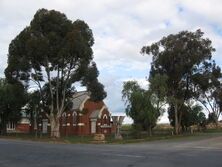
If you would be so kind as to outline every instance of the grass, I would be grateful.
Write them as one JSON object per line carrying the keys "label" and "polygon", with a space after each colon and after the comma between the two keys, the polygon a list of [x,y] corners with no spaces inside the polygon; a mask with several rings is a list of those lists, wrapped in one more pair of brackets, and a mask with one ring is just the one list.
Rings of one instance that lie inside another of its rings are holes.
{"label": "grass", "polygon": [[50,135],[40,135],[42,136],[38,135],[36,138],[35,134],[23,133],[9,133],[9,134],[2,136],[0,136],[0,138],[7,139],[21,140],[34,141],[42,142],[57,143],[65,143],[65,142],[62,138],[60,139],[53,139],[48,136]]}
{"label": "grass", "polygon": [[200,132],[192,134],[188,134],[174,135],[163,135],[147,137],[143,138],[136,139],[130,138],[132,139],[116,140],[112,140],[108,143],[120,144],[137,143],[153,141],[157,141],[164,140],[171,141],[188,140],[199,140],[201,139],[214,137],[218,136],[222,136],[222,132],[221,131],[219,132]]}
{"label": "grass", "polygon": [[91,143],[92,140],[93,142],[93,136],[66,136],[68,137],[63,137],[63,138],[66,142],[67,143],[74,143],[72,144],[76,143],[74,144],[79,143]]}
{"label": "grass", "polygon": [[[222,136],[222,129],[208,129],[203,132],[194,132],[194,134],[186,133],[179,135],[176,136],[171,134],[172,130],[172,128],[161,128],[160,126],[154,129],[154,135],[150,137],[150,135],[149,137],[145,131],[145,133],[141,133],[139,137],[137,138],[134,137],[131,132],[132,132],[132,127],[129,125],[124,125],[122,128],[123,140],[115,140],[113,135],[106,136],[106,143],[111,144],[120,144],[135,143],[152,141],[163,140],[173,141],[178,140],[190,140],[188,139],[196,140],[218,136]],[[36,138],[34,134],[27,134],[17,133],[12,133],[5,136],[0,136],[0,138],[25,140],[34,141],[46,142],[53,143],[70,143],[74,144],[79,143],[84,143],[86,144],[93,143],[93,136],[70,136],[62,137],[59,139],[53,139],[51,138],[47,135],[43,135],[39,136]]]}

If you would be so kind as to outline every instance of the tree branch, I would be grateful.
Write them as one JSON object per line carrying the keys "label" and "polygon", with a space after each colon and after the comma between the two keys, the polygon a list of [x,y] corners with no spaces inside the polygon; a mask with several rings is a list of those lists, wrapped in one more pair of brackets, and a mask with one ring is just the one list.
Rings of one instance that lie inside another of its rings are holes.
{"label": "tree branch", "polygon": [[46,65],[45,69],[47,76],[47,80],[48,78],[50,92],[51,100],[51,108],[50,115],[53,114],[54,108],[54,104],[53,91],[52,86],[50,73],[49,64],[48,58],[46,58]]}

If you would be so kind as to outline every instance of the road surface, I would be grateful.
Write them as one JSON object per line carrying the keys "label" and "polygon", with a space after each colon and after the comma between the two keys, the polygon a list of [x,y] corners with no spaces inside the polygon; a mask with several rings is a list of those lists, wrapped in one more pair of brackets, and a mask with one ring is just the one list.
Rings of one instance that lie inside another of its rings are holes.
{"label": "road surface", "polygon": [[0,139],[0,167],[222,167],[222,136],[216,136],[216,137],[204,139],[186,140],[171,140],[150,142],[146,143],[128,144],[121,145],[113,144],[98,144],[100,145],[92,144],[54,144],[38,142],[22,141]]}

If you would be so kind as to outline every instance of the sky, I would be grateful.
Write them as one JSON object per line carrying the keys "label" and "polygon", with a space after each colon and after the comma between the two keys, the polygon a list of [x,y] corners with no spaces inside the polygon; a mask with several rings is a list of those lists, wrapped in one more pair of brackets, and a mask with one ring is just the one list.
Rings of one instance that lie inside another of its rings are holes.
{"label": "sky", "polygon": [[[148,45],[159,40],[163,37],[173,33],[177,33],[184,30],[194,31],[200,29],[205,33],[204,37],[211,39],[216,51],[213,56],[218,65],[222,66],[222,58],[220,58],[222,51],[222,9],[222,0],[92,0],[4,0],[0,0],[0,77],[4,77],[4,70],[7,65],[7,59],[8,47],[12,39],[22,31],[25,27],[29,25],[34,15],[38,9],[45,8],[49,10],[54,9],[66,14],[69,19],[73,21],[80,19],[85,21],[92,30],[95,39],[95,43],[93,47],[94,55],[94,59],[100,72],[99,78],[100,82],[104,84],[107,95],[105,102],[112,114],[113,115],[124,115],[125,107],[121,97],[122,86],[124,81],[133,80],[137,80],[144,88],[148,86],[146,79],[149,75],[151,56],[141,55],[140,51],[143,46]],[[165,113],[160,120],[161,123],[169,122]],[[124,123],[131,123],[130,119],[126,118]]]}

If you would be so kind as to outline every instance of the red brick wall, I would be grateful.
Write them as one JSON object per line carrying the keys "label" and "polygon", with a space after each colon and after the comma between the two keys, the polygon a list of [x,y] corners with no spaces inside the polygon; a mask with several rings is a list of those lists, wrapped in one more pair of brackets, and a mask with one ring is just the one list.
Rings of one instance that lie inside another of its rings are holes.
{"label": "red brick wall", "polygon": [[30,128],[29,124],[17,124],[16,129],[16,131],[24,133],[29,133],[30,129]]}
{"label": "red brick wall", "polygon": [[[87,100],[85,103],[84,110],[77,115],[77,122],[85,125],[83,126],[78,126],[78,123],[75,127],[73,124],[73,112],[67,112],[66,117],[66,126],[63,125],[63,119],[65,118],[61,118],[60,123],[60,129],[61,135],[91,135],[91,122],[89,117],[93,111],[103,109],[101,108],[105,105],[104,104],[103,102],[98,102],[98,103]],[[105,124],[110,125],[110,118],[109,114],[110,114],[107,109],[104,109],[102,113],[101,119],[105,113],[107,116],[107,120],[98,119],[96,123],[97,125],[96,130],[97,128],[97,133],[101,133],[110,134],[111,132],[111,128],[102,128],[99,126]],[[99,123],[100,125],[98,125]]]}
{"label": "red brick wall", "polygon": [[[99,122],[100,124],[100,126],[98,126],[97,127],[97,133],[110,134],[111,134],[111,128],[106,127],[108,128],[102,127],[101,126],[106,126],[104,125],[110,126],[110,114],[107,109],[104,109],[102,112],[101,119],[98,119],[97,122],[97,126],[98,124]],[[107,119],[103,119],[104,115],[107,115]]]}
{"label": "red brick wall", "polygon": [[[77,123],[74,127],[73,122],[73,111],[68,112],[66,113],[66,117],[61,117],[60,120],[60,132],[62,136],[75,135],[91,135],[91,122],[89,117],[93,111],[103,109],[101,108],[105,105],[104,104],[101,100],[101,102],[93,102],[89,100],[88,99],[85,103],[83,111],[79,112],[81,113],[80,115],[77,111]],[[98,119],[96,123],[97,127],[96,125],[97,133],[111,134],[109,133],[113,132],[111,130],[111,128],[101,128],[100,126],[105,124],[110,125],[110,114],[107,109],[105,109],[102,111],[102,115],[101,117],[102,119],[105,113],[108,117],[107,120]],[[85,125],[83,126],[78,126],[78,123],[82,123]],[[50,134],[50,127],[48,127],[49,132]],[[65,125],[62,124],[66,123],[65,124]],[[42,128],[40,127],[39,127],[40,129]],[[100,125],[99,125],[98,124],[100,123]]]}

